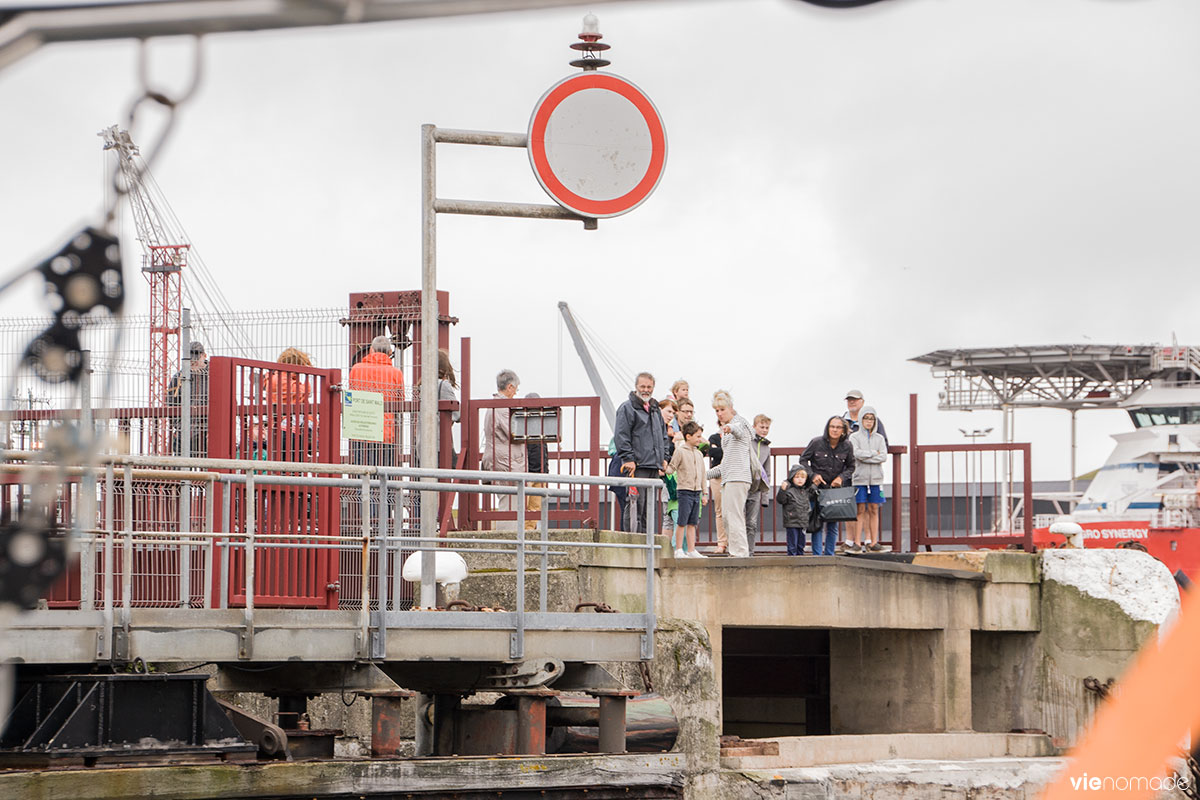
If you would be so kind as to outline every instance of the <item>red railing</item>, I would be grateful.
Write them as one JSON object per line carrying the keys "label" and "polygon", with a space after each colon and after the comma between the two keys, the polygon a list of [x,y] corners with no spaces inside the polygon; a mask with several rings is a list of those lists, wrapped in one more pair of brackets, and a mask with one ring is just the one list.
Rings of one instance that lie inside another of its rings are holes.
{"label": "red railing", "polygon": [[[939,545],[997,548],[1019,545],[1027,552],[1034,552],[1031,447],[1029,443],[982,443],[968,444],[915,445],[910,456],[910,526],[912,551]],[[910,438],[917,442],[917,395],[910,396]]]}
{"label": "red railing", "polygon": [[[513,442],[503,434],[506,418],[514,409],[560,409],[560,440],[546,444],[546,466],[556,465],[555,474],[600,476],[605,473],[600,444],[600,405],[598,397],[492,398],[464,401],[461,419],[464,456],[460,463],[467,470],[483,469],[482,441],[491,436],[495,445],[496,457],[491,467],[509,470],[526,462],[527,445],[523,442]],[[571,497],[550,504],[548,511],[550,521],[561,526],[581,525],[590,520],[594,525],[600,521],[600,493],[596,487],[573,487]],[[498,503],[489,496],[461,493],[459,497],[459,529],[470,529],[478,522],[487,525],[499,521],[517,520],[515,505],[503,498]],[[527,513],[529,521],[536,518]]]}
{"label": "red railing", "polygon": [[[773,554],[786,550],[786,531],[782,523],[782,513],[775,499],[775,495],[789,468],[797,462],[806,447],[782,446],[771,445],[769,468],[771,483],[768,505],[760,507],[759,537],[756,544],[756,551]],[[892,458],[892,478],[891,493],[886,499],[891,508],[891,530],[881,529],[881,543],[899,552],[902,548],[902,504],[901,457],[908,451],[906,446],[890,446],[888,451]],[[698,545],[706,547],[717,545],[715,504],[711,501],[704,509],[698,530]]]}

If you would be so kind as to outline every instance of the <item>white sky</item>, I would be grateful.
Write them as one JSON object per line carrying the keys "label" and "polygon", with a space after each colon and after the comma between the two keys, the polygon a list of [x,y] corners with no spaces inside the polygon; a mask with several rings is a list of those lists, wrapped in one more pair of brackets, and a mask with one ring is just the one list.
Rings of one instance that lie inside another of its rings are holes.
{"label": "white sky", "polygon": [[[845,389],[861,388],[887,424],[894,444],[907,442],[908,393],[922,395],[922,441],[962,441],[958,427],[999,429],[999,414],[936,412],[937,381],[907,358],[939,348],[1017,344],[1191,341],[1200,198],[1200,3],[1190,0],[901,0],[838,12],[785,0],[601,4],[595,8],[617,72],[651,95],[667,125],[670,154],[659,190],[638,210],[587,233],[576,223],[440,216],[439,282],[472,342],[477,396],[502,366],[520,373],[523,391],[557,391],[557,301],[565,300],[634,370],[648,368],[666,385],[682,375],[705,400],[718,387],[730,389],[742,414],[770,413],[777,444],[804,444],[843,403]],[[338,305],[350,291],[420,288],[419,125],[524,132],[535,100],[564,75],[584,8],[205,38],[204,80],[153,172],[235,309]],[[104,158],[95,132],[122,119],[138,88],[135,43],[50,45],[0,73],[0,273],[31,264],[102,207]],[[439,196],[547,203],[521,150],[439,147]],[[1019,412],[1016,439],[1034,441],[1035,478],[1067,478],[1067,414]],[[1119,411],[1081,414],[1079,472],[1099,466],[1111,447],[1105,434],[1130,428]],[[154,42],[152,71],[169,90],[182,84],[190,62],[186,41]],[[568,341],[565,348],[565,393],[592,393]],[[6,297],[2,311],[29,313],[36,285]],[[130,268],[131,313],[146,311],[144,281]],[[131,268],[139,252],[131,236],[124,243]],[[134,137],[152,139],[150,120]]]}

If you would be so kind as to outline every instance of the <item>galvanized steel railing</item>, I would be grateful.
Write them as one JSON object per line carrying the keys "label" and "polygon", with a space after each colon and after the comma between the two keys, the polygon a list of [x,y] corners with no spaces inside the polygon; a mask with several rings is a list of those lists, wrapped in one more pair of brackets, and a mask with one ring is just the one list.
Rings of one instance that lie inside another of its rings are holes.
{"label": "galvanized steel railing", "polygon": [[[256,606],[357,610],[364,657],[384,657],[375,632],[392,625],[465,627],[465,619],[456,614],[403,614],[401,556],[469,545],[472,553],[507,553],[515,556],[515,609],[509,614],[481,613],[467,626],[511,629],[510,658],[523,658],[526,629],[604,628],[642,631],[642,658],[653,654],[655,540],[648,532],[644,543],[551,541],[547,502],[534,531],[525,531],[525,496],[569,497],[570,488],[536,487],[530,483],[636,487],[650,493],[649,512],[653,516],[659,481],[647,479],[474,471],[161,456],[100,455],[97,469],[68,468],[58,509],[74,517],[57,521],[71,524],[81,557],[77,568],[48,600],[56,608],[100,615],[96,661],[119,658],[112,645],[115,631],[130,631],[138,608],[187,609],[189,619],[200,622],[206,613],[241,607],[247,633],[252,641]],[[614,549],[645,553],[645,604],[643,613],[596,616],[547,612],[550,555],[563,555],[571,548]],[[425,538],[401,533],[401,515],[412,506],[404,501],[424,491],[516,496],[517,528],[510,536]],[[285,530],[265,529],[258,518],[275,488],[306,490],[329,487],[356,494],[363,524],[355,537],[342,530],[319,531],[313,513]],[[35,452],[9,451],[0,467],[18,487],[24,474],[37,469]],[[539,556],[540,597],[536,613],[525,610],[526,555]],[[435,605],[434,558],[422,558],[421,607]],[[357,579],[358,597],[344,599],[340,592],[343,575]],[[6,513],[17,514],[23,499],[6,493]],[[393,526],[386,511],[393,500],[397,514]],[[358,570],[343,569],[353,558]],[[95,491],[94,503],[83,502]]]}

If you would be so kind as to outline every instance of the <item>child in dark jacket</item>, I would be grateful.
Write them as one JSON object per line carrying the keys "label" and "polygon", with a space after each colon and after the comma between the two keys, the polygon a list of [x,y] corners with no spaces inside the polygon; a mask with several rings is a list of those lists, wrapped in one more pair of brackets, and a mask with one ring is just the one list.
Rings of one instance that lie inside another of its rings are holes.
{"label": "child in dark jacket", "polygon": [[780,505],[786,534],[788,555],[804,555],[806,534],[813,513],[813,505],[816,494],[809,475],[802,464],[789,467],[787,479],[782,482],[776,496],[776,502]]}

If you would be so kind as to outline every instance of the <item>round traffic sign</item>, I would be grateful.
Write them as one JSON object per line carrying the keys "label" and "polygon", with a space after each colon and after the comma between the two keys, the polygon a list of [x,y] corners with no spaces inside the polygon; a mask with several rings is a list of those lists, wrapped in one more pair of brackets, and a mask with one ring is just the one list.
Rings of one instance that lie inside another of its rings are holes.
{"label": "round traffic sign", "polygon": [[666,158],[666,140],[663,122],[650,99],[632,83],[616,75],[592,71],[567,77],[550,88],[536,104],[529,124],[528,151],[535,176],[549,195],[560,205],[583,216],[598,218],[618,216],[636,208],[652,193],[661,178]]}

